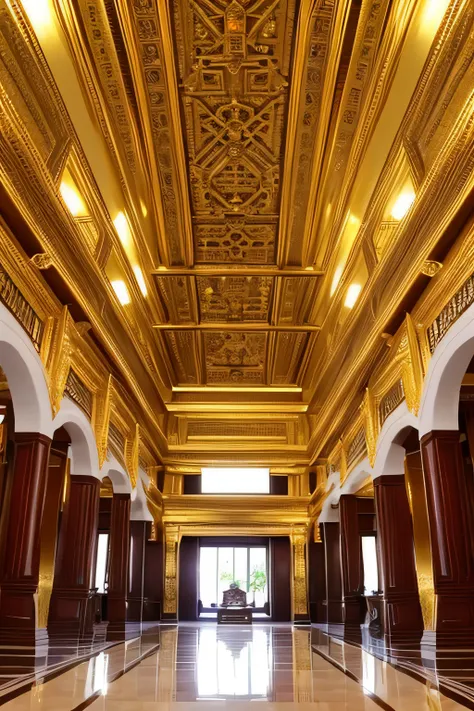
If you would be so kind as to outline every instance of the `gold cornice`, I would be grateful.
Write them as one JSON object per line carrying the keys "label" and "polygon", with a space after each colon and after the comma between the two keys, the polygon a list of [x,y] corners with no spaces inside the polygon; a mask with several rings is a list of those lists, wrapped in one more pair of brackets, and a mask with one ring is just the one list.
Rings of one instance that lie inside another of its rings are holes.
{"label": "gold cornice", "polygon": [[247,524],[262,525],[276,523],[286,525],[291,525],[306,522],[308,515],[307,510],[309,497],[302,497],[255,495],[250,496],[202,495],[163,495],[163,522],[175,524],[198,523],[241,525]]}

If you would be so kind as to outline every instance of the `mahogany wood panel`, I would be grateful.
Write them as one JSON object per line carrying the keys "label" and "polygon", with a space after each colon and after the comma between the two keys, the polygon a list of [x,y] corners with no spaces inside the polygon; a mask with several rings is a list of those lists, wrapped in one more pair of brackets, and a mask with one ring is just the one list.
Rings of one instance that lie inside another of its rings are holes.
{"label": "mahogany wood panel", "polygon": [[271,616],[273,621],[291,621],[291,549],[289,537],[272,537],[270,540],[270,572],[271,594]]}
{"label": "mahogany wood panel", "polygon": [[127,600],[127,621],[141,622],[143,617],[144,576],[145,550],[146,533],[147,523],[144,521],[130,521],[130,567],[129,588]]}
{"label": "mahogany wood panel", "polygon": [[183,477],[183,494],[202,494],[202,478],[200,474],[188,474]]}
{"label": "mahogany wood panel", "polygon": [[58,548],[55,565],[54,581],[49,613],[48,632],[53,634],[92,635],[91,620],[86,616],[87,602],[91,594],[91,578],[97,538],[100,485],[100,481],[92,476],[71,475],[69,493],[63,512]]}
{"label": "mahogany wood panel", "polygon": [[127,611],[127,597],[129,582],[130,520],[130,512],[131,502],[129,494],[113,494],[112,503],[110,533],[108,579],[108,599],[107,608],[109,625],[108,636],[112,633],[124,631]]}
{"label": "mahogany wood panel", "polygon": [[434,585],[436,597],[436,623],[437,643],[471,644],[474,631],[474,580],[473,523],[470,509],[467,485],[458,431],[443,431],[437,430],[426,434],[421,441],[421,448],[425,482],[432,549]]}
{"label": "mahogany wood panel", "polygon": [[359,517],[359,507],[357,497],[353,495],[342,495],[339,500],[340,522],[340,546],[343,601],[343,620],[345,625],[358,628],[364,620],[366,609],[365,600],[363,596],[363,567]]}
{"label": "mahogany wood panel", "polygon": [[271,475],[270,478],[270,494],[275,495],[288,495],[288,476],[278,475]]}
{"label": "mahogany wood panel", "polygon": [[323,542],[318,542],[310,541],[308,548],[309,576],[309,593],[310,613],[311,621],[317,623],[323,623],[327,622],[327,608],[325,604],[326,592],[326,586],[325,555]]}
{"label": "mahogany wood panel", "polygon": [[374,482],[380,560],[384,607],[384,632],[390,642],[407,641],[420,638],[423,630],[423,622],[419,598],[415,562],[415,556],[412,519],[405,484],[405,475],[379,476]]}
{"label": "mahogany wood panel", "polygon": [[1,584],[0,605],[0,638],[3,643],[18,642],[25,644],[34,643],[36,635],[36,616],[35,595],[38,588],[40,556],[40,536],[47,477],[47,469],[51,440],[44,435],[37,433],[16,433],[15,439],[14,462]]}
{"label": "mahogany wood panel", "polygon": [[326,587],[327,623],[343,623],[342,586],[341,566],[340,553],[340,526],[338,522],[326,522],[323,524],[324,536],[326,571]]}
{"label": "mahogany wood panel", "polygon": [[[161,606],[163,587],[163,544],[161,540],[154,541],[147,538],[145,542],[144,588],[144,598],[143,621],[155,621],[160,619],[161,613]],[[151,524],[147,524],[147,535],[150,535]]]}
{"label": "mahogany wood panel", "polygon": [[98,528],[100,532],[106,533],[110,533],[111,514],[113,497],[100,497],[99,510],[99,521]]}
{"label": "mahogany wood panel", "polygon": [[198,618],[198,570],[199,548],[199,538],[191,536],[184,536],[181,540],[179,554],[179,598],[178,619],[181,621],[196,621]]}

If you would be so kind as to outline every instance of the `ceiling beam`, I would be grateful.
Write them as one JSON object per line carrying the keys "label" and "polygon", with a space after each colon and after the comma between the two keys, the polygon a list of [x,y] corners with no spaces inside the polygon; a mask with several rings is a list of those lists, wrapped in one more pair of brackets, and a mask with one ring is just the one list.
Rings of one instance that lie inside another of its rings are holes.
{"label": "ceiling beam", "polygon": [[258,267],[249,267],[243,266],[235,268],[211,266],[213,267],[193,268],[163,268],[152,270],[152,274],[159,277],[168,276],[176,277],[195,276],[216,277],[249,276],[292,277],[324,277],[325,271],[309,269],[285,269]]}
{"label": "ceiling beam", "polygon": [[242,322],[222,323],[208,322],[210,323],[190,324],[172,324],[168,323],[158,324],[153,324],[153,328],[159,330],[188,331],[240,331],[297,332],[316,332],[321,330],[321,326],[317,325],[270,325],[266,323]]}

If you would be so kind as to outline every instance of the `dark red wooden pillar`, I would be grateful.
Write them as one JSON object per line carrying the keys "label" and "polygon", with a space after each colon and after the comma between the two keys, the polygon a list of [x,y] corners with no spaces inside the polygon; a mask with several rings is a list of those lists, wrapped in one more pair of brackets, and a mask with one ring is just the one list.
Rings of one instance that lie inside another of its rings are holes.
{"label": "dark red wooden pillar", "polygon": [[327,623],[326,590],[326,572],[324,543],[322,537],[325,535],[322,533],[320,542],[310,541],[308,549],[309,585],[309,593],[310,615],[311,622],[318,623]]}
{"label": "dark red wooden pillar", "polygon": [[99,508],[100,481],[93,476],[71,475],[69,493],[64,509],[61,525],[48,623],[48,632],[53,635],[70,636],[88,636],[92,634],[93,620],[87,614],[88,601],[91,595],[91,578],[96,546]]}
{"label": "dark red wooden pillar", "polygon": [[406,490],[404,474],[398,475],[382,475],[374,480],[375,501],[384,607],[384,632],[389,644],[415,641],[420,639],[423,631],[423,622],[417,583],[412,519]]}
{"label": "dark red wooden pillar", "polygon": [[427,433],[421,440],[421,449],[426,491],[432,551],[434,586],[436,597],[436,640],[439,645],[470,645],[474,640],[474,587],[473,522],[470,513],[470,504],[458,431],[438,431]]}
{"label": "dark red wooden pillar", "polygon": [[11,488],[4,560],[1,582],[0,605],[0,640],[5,644],[13,643],[30,645],[35,643],[36,636],[36,612],[35,599],[39,578],[40,548],[40,533],[47,478],[47,469],[51,440],[47,436],[37,433],[16,433],[15,438],[14,465]]}
{"label": "dark red wooden pillar", "polygon": [[327,623],[342,623],[343,619],[342,598],[341,559],[340,558],[340,527],[339,522],[323,522],[326,569],[326,591]]}
{"label": "dark red wooden pillar", "polygon": [[362,549],[359,525],[358,504],[357,497],[353,495],[342,495],[339,501],[340,523],[340,536],[343,606],[343,620],[346,628],[358,630],[365,617],[366,608],[363,593],[363,576]]}
{"label": "dark red wooden pillar", "polygon": [[143,618],[144,577],[145,549],[147,522],[143,521],[130,521],[130,570],[128,598],[127,621],[141,623]]}
{"label": "dark red wooden pillar", "polygon": [[131,502],[129,494],[113,494],[110,530],[108,581],[108,600],[107,605],[109,625],[107,633],[108,638],[113,639],[123,638],[127,616],[127,599],[129,574],[130,524],[130,510]]}
{"label": "dark red wooden pillar", "polygon": [[152,524],[147,524],[147,538],[145,542],[144,586],[144,598],[143,621],[158,621],[161,617],[161,610],[163,587],[163,550],[162,531],[158,530],[158,536],[157,540],[151,539],[152,528]]}

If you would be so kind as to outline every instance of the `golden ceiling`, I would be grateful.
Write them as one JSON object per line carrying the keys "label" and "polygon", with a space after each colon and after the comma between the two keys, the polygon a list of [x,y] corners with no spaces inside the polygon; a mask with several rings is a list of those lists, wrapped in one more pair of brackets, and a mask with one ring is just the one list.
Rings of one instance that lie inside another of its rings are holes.
{"label": "golden ceiling", "polygon": [[[409,261],[403,261],[413,240],[405,215],[414,201],[429,213],[423,199],[430,169],[466,96],[467,63],[443,54],[443,47],[457,41],[467,58],[471,44],[462,26],[472,26],[468,2],[391,0],[23,0],[1,0],[3,84],[29,117],[30,137],[54,170],[56,209],[69,205],[62,185],[80,196],[72,218],[84,244],[68,256],[52,244],[44,251],[62,273],[75,273],[69,285],[86,311],[99,340],[163,435],[160,447],[164,462],[192,466],[211,461],[263,462],[282,467],[307,465],[322,455],[361,404],[369,370],[385,346],[381,335],[390,325],[430,253],[422,237]],[[15,25],[36,56],[38,78],[20,57],[9,63]],[[86,267],[85,249],[110,295],[105,299],[90,275],[86,292],[79,275]],[[34,75],[37,88],[25,88]]]}

